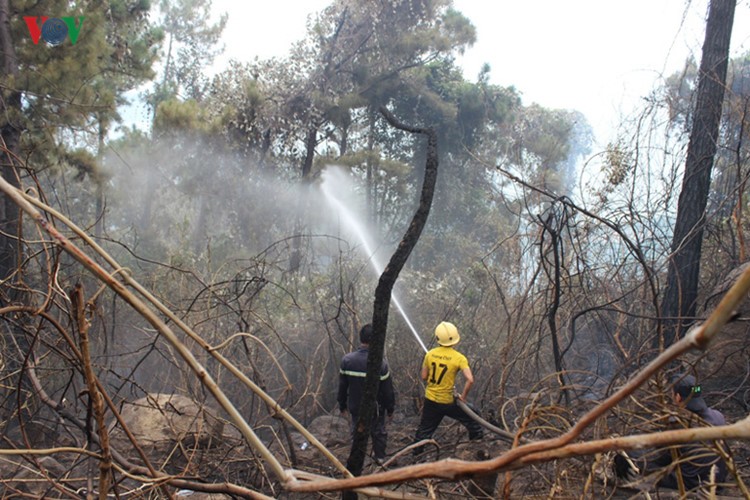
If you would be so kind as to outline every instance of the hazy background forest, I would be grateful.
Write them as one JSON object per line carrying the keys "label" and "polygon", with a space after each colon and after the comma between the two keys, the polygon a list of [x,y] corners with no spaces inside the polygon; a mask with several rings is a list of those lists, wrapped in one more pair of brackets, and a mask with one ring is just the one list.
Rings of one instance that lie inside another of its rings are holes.
{"label": "hazy background forest", "polygon": [[[114,463],[138,447],[123,438],[124,426],[112,413],[161,394],[181,395],[206,406],[226,429],[209,439],[232,441],[232,451],[209,453],[200,428],[193,442],[153,450],[150,468],[187,482],[138,482],[114,469],[115,490],[156,496],[181,487],[195,489],[195,476],[210,484],[237,484],[246,490],[216,489],[226,494],[279,496],[283,490],[259,448],[239,444],[249,433],[217,404],[215,391],[220,390],[269,450],[295,467],[335,476],[336,471],[300,454],[300,432],[289,427],[261,390],[302,426],[337,421],[336,391],[340,358],[357,346],[357,331],[371,319],[379,273],[401,240],[418,204],[427,160],[424,139],[389,126],[379,110],[384,106],[403,123],[433,128],[438,139],[439,172],[428,222],[393,291],[404,312],[391,308],[384,348],[397,392],[397,415],[388,449],[395,451],[410,441],[423,397],[419,366],[435,326],[444,319],[458,325],[476,380],[471,399],[482,416],[510,432],[545,438],[566,430],[585,412],[710,313],[748,259],[745,238],[748,175],[747,114],[750,101],[750,53],[730,58],[703,229],[696,299],[673,314],[662,314],[679,201],[696,104],[700,60],[691,60],[645,98],[635,120],[621,124],[622,133],[600,149],[584,114],[524,102],[521,89],[491,83],[489,66],[469,80],[455,60],[478,36],[472,23],[447,0],[332,0],[328,8],[310,17],[307,31],[283,58],[230,63],[216,74],[206,72],[220,52],[226,17],[216,16],[210,0],[113,0],[102,2],[0,0],[0,45],[3,57],[3,178],[43,214],[36,220],[6,193],[2,208],[2,319],[0,449],[23,450],[65,447],[98,451],[110,432]],[[746,415],[750,404],[746,317],[742,310],[707,352],[690,353],[673,366],[699,375],[709,403],[722,409],[733,423]],[[43,462],[40,455],[4,454],[3,498],[46,495],[67,499],[98,475],[94,460]],[[85,16],[77,43],[34,44],[23,16]],[[595,459],[583,458],[582,473],[563,480],[557,465],[539,470],[541,491],[590,495]],[[631,408],[613,411],[587,438],[644,432]],[[655,377],[628,404],[660,412],[663,378]],[[136,127],[126,118],[136,105],[148,110],[148,128]],[[738,482],[750,455],[736,450]],[[188,369],[187,356],[203,367],[210,381]],[[349,427],[330,438],[346,449]],[[179,346],[156,324],[178,331]],[[431,490],[420,483],[405,490],[417,495]],[[70,245],[80,248],[90,261],[70,254]],[[116,283],[141,298],[124,298]],[[137,301],[144,301],[156,319],[150,320]],[[90,270],[100,265],[111,282]],[[251,381],[239,381],[230,364]]]}

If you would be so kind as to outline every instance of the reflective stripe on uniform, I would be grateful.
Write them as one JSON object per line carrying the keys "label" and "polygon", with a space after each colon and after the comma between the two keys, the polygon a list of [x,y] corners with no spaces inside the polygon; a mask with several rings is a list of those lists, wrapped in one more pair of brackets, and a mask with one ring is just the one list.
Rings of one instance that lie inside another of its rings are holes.
{"label": "reflective stripe on uniform", "polygon": [[[340,370],[340,374],[347,376],[362,378],[366,378],[366,373],[364,372],[344,370],[342,370],[344,369]],[[391,375],[388,373],[384,374],[386,375],[381,375],[380,378],[381,381],[386,380]]]}

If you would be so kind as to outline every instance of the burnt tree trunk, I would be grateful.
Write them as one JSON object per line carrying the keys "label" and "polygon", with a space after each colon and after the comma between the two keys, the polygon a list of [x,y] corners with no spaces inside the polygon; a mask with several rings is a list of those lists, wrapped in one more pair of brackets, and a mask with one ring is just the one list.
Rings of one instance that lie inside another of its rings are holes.
{"label": "burnt tree trunk", "polygon": [[[562,353],[560,347],[559,335],[557,323],[557,315],[560,305],[562,294],[562,280],[561,276],[563,245],[562,232],[567,222],[564,205],[562,211],[558,216],[553,203],[546,218],[538,217],[543,228],[540,241],[540,259],[546,275],[550,281],[551,291],[551,302],[548,306],[546,314],[551,338],[554,364],[561,389],[561,395],[565,398],[566,404],[570,403],[570,396],[566,387]],[[549,235],[549,243],[545,246],[545,235]]]}
{"label": "burnt tree trunk", "polygon": [[[302,168],[302,182],[310,184],[312,178],[312,169],[314,161],[315,149],[317,143],[318,131],[317,126],[311,126],[308,131],[305,142],[306,144],[306,153]],[[292,241],[292,248],[289,260],[289,273],[297,273],[300,268],[302,260],[302,246],[303,238],[301,235],[303,231],[303,223],[299,217],[297,217],[295,235]]]}
{"label": "burnt tree trunk", "polygon": [[[2,119],[0,130],[3,142],[0,146],[3,152],[0,162],[3,178],[14,187],[20,187],[16,169],[20,143],[21,127],[18,122],[21,117],[21,94],[16,88],[19,70],[17,57],[12,37],[9,0],[0,0],[0,64],[2,64],[2,78],[4,82],[14,82],[3,89],[0,98],[0,115]],[[5,280],[15,271],[18,252],[18,243],[15,237],[18,232],[19,211],[17,205],[8,197],[4,197],[0,205],[0,280]]]}
{"label": "burnt tree trunk", "polygon": [[[406,232],[380,277],[375,293],[372,320],[373,334],[369,344],[369,351],[367,363],[367,372],[361,402],[359,418],[355,429],[352,448],[347,463],[348,470],[355,475],[361,475],[367,448],[371,424],[377,405],[377,395],[380,371],[383,359],[384,347],[392,291],[399,274],[416,244],[426,223],[431,207],[438,171],[437,136],[433,129],[412,127],[401,123],[384,108],[381,108],[381,112],[391,126],[408,132],[427,135],[427,144],[426,167],[419,205]],[[344,498],[356,498],[356,494],[345,491]]]}
{"label": "burnt tree trunk", "polygon": [[662,327],[657,347],[663,348],[670,345],[683,334],[695,316],[704,226],[706,222],[705,214],[722,110],[729,54],[729,50],[736,0],[711,0],[709,10],[700,66],[696,105],[688,146],[684,177],[679,199],[666,285],[661,305]]}
{"label": "burnt tree trunk", "polygon": [[[22,128],[21,92],[18,88],[19,65],[12,35],[9,0],[0,0],[0,50],[1,78],[5,85],[0,90],[0,165],[2,178],[15,188],[21,187],[18,175],[20,144]],[[19,263],[22,252],[20,243],[21,237],[20,213],[19,208],[9,196],[4,196],[0,202],[0,279],[5,284],[0,291],[0,301],[4,304],[23,302],[23,287],[18,287],[17,283],[24,278],[18,274]],[[24,359],[29,347],[21,322],[8,320],[2,333],[3,343],[8,349],[3,353],[6,373],[18,374],[16,383],[9,377],[0,390],[0,401],[8,401],[8,404],[3,404],[0,413],[0,434],[5,434],[14,421],[11,417],[26,406],[20,403],[27,395],[17,395],[14,391],[23,391],[26,386],[23,370]]]}

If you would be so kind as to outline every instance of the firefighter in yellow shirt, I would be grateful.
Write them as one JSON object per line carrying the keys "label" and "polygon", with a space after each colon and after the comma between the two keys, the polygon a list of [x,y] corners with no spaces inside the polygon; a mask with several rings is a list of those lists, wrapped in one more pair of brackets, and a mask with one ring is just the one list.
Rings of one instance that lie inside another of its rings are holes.
{"label": "firefighter in yellow shirt", "polygon": [[[426,383],[424,404],[420,423],[415,436],[415,442],[431,438],[444,417],[449,417],[459,421],[467,428],[471,440],[483,438],[483,431],[481,426],[461,409],[455,402],[454,391],[455,379],[458,372],[462,373],[465,380],[464,388],[459,397],[464,403],[474,382],[472,371],[469,366],[467,358],[453,347],[459,342],[460,336],[456,326],[448,322],[442,322],[435,328],[435,334],[438,346],[427,352],[424,358],[421,370],[421,377]],[[421,446],[414,453],[421,453]]]}

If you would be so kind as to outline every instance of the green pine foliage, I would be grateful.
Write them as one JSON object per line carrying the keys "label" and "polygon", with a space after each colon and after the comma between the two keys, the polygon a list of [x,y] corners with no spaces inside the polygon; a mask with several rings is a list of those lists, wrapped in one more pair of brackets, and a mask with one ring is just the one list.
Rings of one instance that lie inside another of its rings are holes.
{"label": "green pine foliage", "polygon": [[[13,86],[22,93],[22,106],[23,152],[31,165],[48,167],[58,165],[67,148],[85,147],[97,154],[99,136],[108,134],[112,125],[119,120],[117,106],[125,102],[125,93],[135,88],[153,74],[151,68],[156,56],[152,49],[159,39],[158,32],[149,27],[146,16],[151,5],[145,0],[131,2],[115,0],[104,5],[99,2],[79,2],[73,7],[66,1],[34,2],[11,2],[13,13],[12,34],[17,53],[19,74]],[[42,39],[35,45],[32,40],[23,16],[68,16],[83,19],[76,43],[72,43],[69,37],[57,46],[50,45]]]}

